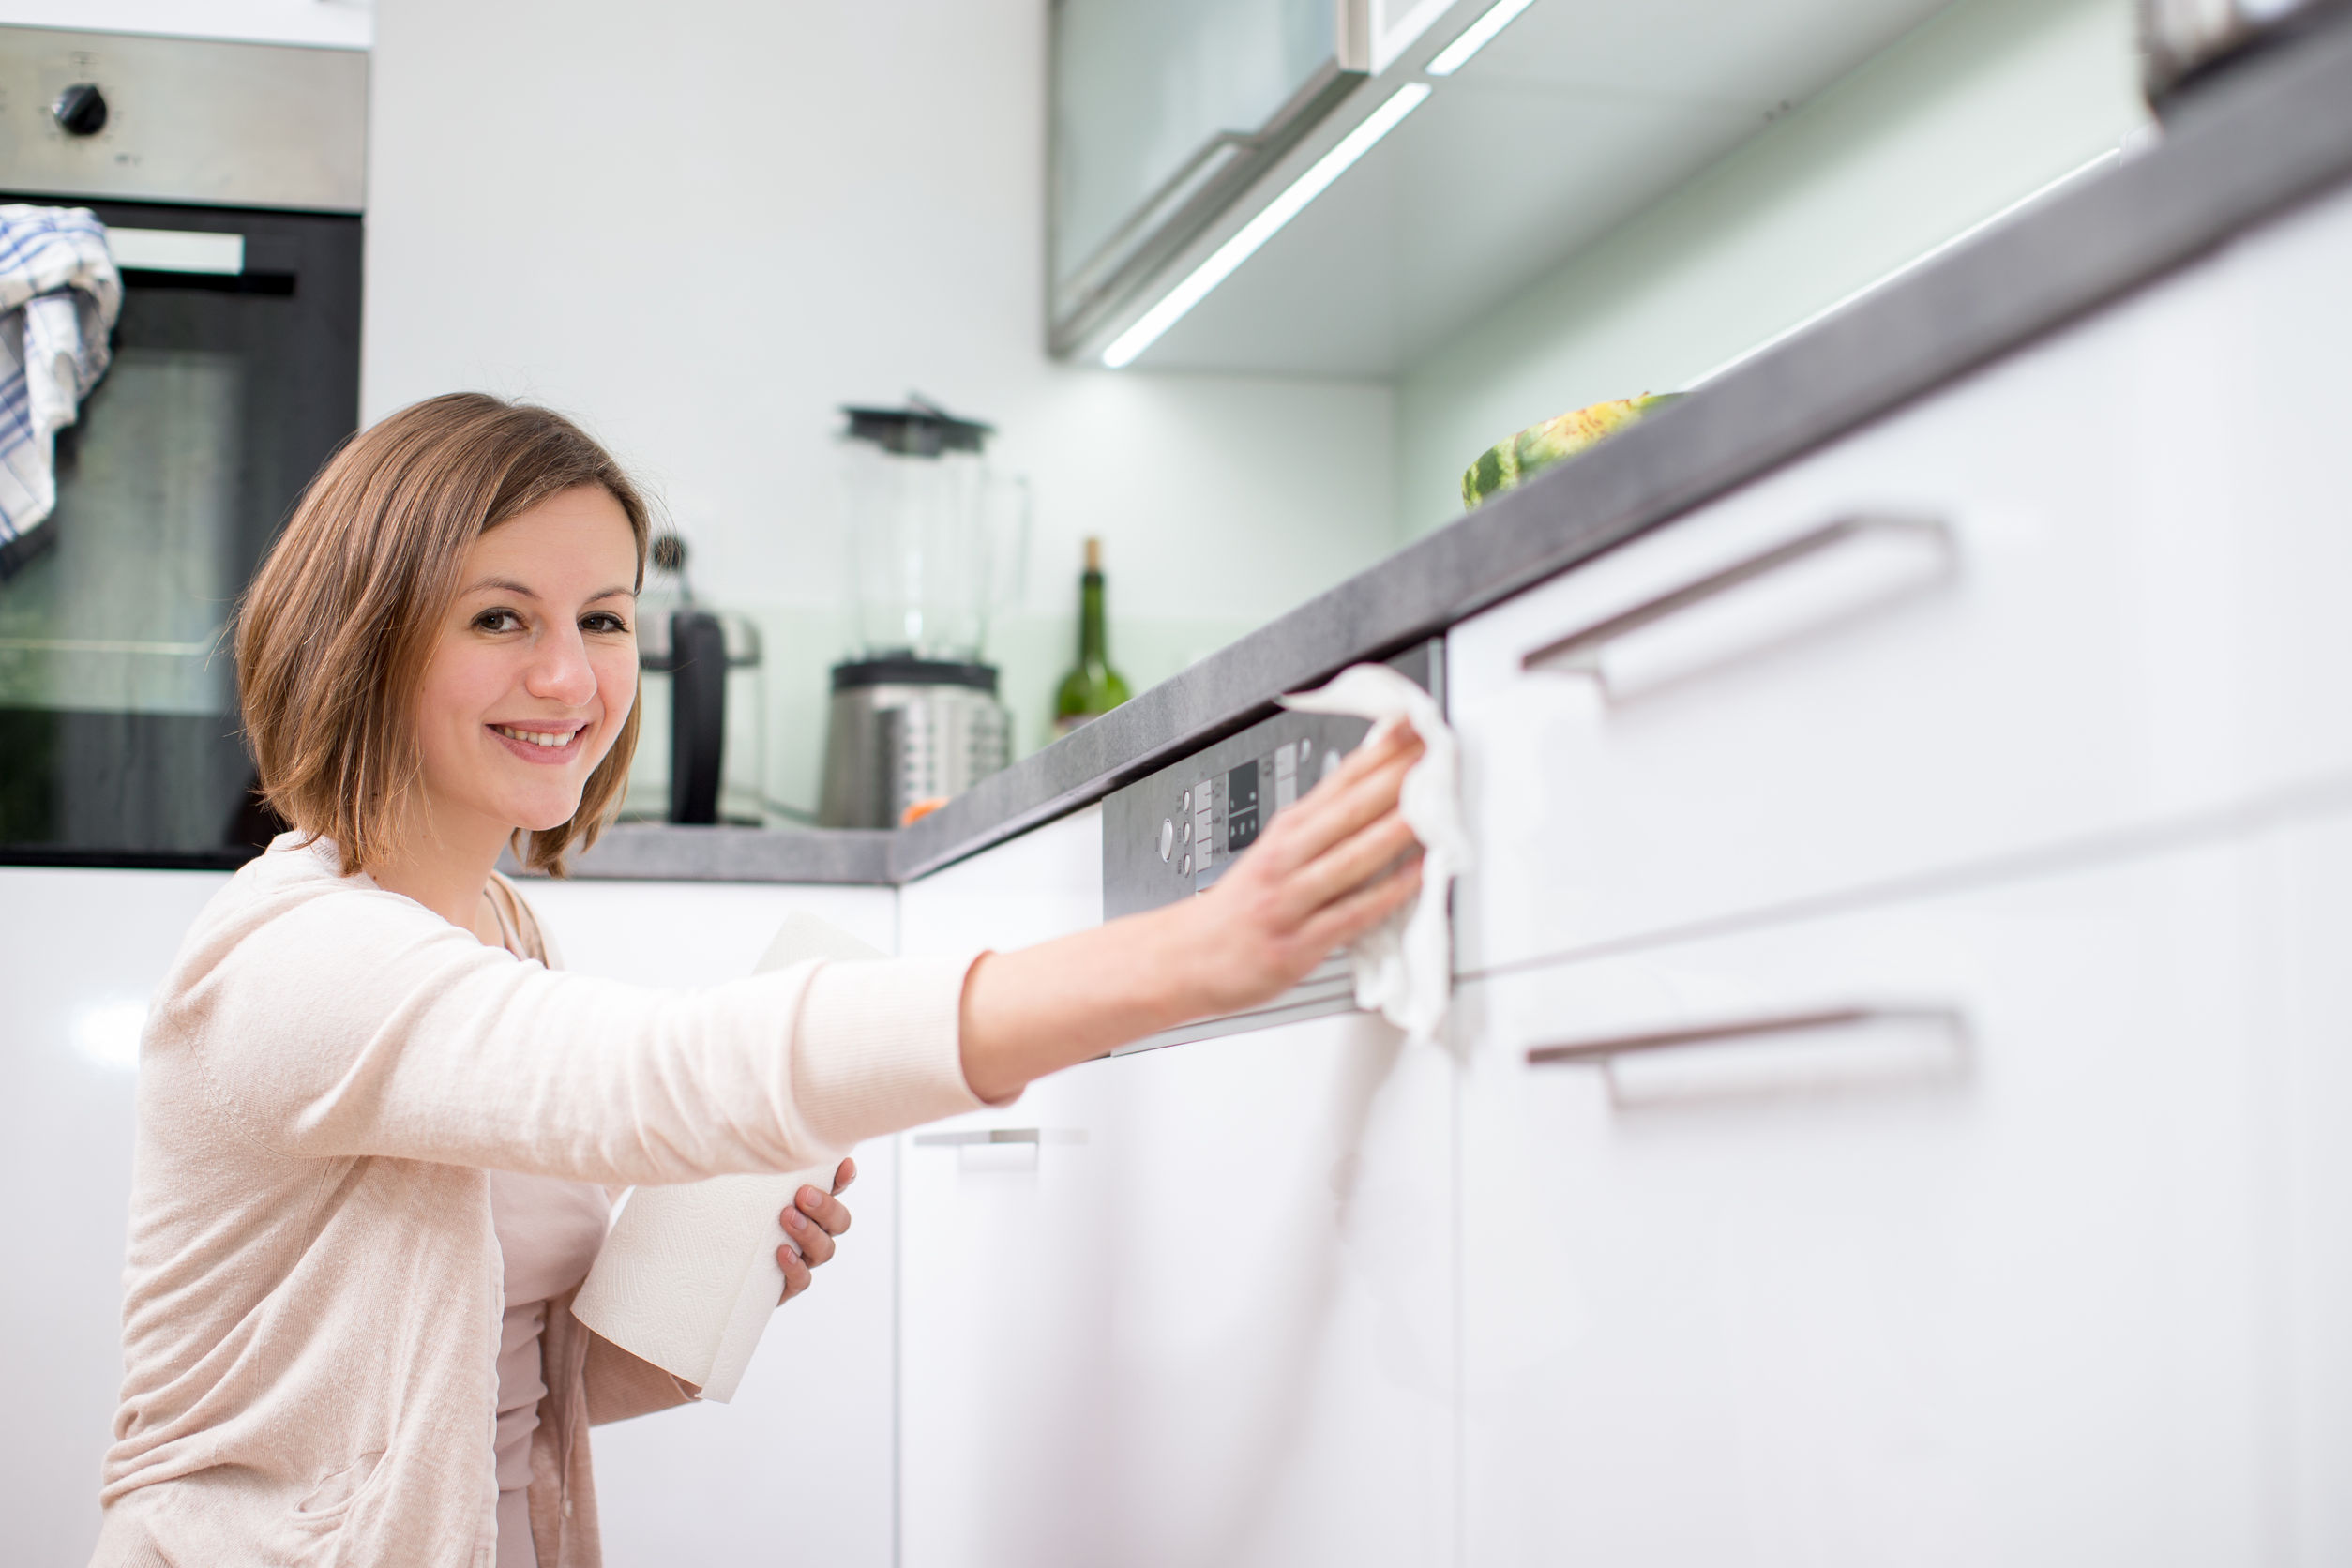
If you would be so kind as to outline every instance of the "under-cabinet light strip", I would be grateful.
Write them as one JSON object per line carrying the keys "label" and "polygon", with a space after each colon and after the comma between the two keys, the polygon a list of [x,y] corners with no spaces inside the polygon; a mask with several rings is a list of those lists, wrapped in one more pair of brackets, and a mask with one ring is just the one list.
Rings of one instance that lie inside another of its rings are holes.
{"label": "under-cabinet light strip", "polygon": [[1101,363],[1111,369],[1125,367],[1187,313],[1428,97],[1432,89],[1424,83],[1411,83],[1398,88],[1392,96],[1108,345],[1102,354]]}
{"label": "under-cabinet light strip", "polygon": [[1451,43],[1429,61],[1424,68],[1427,75],[1441,77],[1452,75],[1522,12],[1532,0],[1500,0]]}

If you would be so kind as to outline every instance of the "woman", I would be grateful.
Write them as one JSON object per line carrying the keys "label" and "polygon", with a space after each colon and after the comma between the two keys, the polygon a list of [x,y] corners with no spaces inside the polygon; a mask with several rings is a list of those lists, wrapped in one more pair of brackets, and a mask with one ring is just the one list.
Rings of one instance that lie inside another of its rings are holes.
{"label": "woman", "polygon": [[[1396,791],[1420,745],[1407,732],[1376,739],[1291,810],[1203,897],[1020,951],[859,964],[807,963],[697,993],[652,991],[559,972],[524,902],[492,869],[503,848],[548,872],[594,837],[620,798],[638,729],[634,603],[647,547],[647,508],[610,456],[558,415],[462,394],[412,406],[351,441],[314,480],[241,606],[235,648],[247,731],[269,801],[295,828],[238,874],[198,919],[158,998],[143,1049],[125,1318],[125,1390],[106,1466],[98,1563],[594,1564],[597,1555],[586,1426],[690,1399],[694,1391],[585,1331],[567,1307],[603,1234],[605,1187],[818,1165],[862,1139],[1018,1095],[1027,1081],[1182,1020],[1268,1000],[1410,897],[1419,880]],[[804,1188],[780,1260],[796,1289],[848,1220],[836,1198]]]}

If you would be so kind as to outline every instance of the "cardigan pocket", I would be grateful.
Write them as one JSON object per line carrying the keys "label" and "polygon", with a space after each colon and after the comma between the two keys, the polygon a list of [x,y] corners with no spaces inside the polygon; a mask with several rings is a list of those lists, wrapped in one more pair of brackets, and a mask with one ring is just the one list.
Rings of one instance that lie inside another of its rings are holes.
{"label": "cardigan pocket", "polygon": [[382,1464],[386,1451],[377,1450],[363,1454],[342,1468],[319,1479],[309,1491],[279,1518],[265,1542],[261,1560],[291,1565],[323,1564],[339,1559],[339,1544],[353,1509],[389,1469]]}
{"label": "cardigan pocket", "polygon": [[322,1479],[293,1509],[295,1520],[313,1526],[339,1522],[369,1487],[380,1467],[385,1450],[365,1453],[346,1467]]}

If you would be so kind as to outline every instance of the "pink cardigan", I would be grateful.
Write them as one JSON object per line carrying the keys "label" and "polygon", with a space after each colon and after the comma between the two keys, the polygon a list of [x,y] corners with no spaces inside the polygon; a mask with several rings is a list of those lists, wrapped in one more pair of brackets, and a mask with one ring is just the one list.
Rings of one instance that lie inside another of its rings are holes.
{"label": "pink cardigan", "polygon": [[[504,1168],[620,1185],[807,1168],[879,1135],[978,1106],[961,1074],[957,1021],[969,957],[792,967],[703,991],[671,993],[555,972],[482,943],[411,900],[337,871],[333,848],[285,836],[236,875],[198,918],[157,999],[143,1045],[126,1288],[123,1395],[103,1472],[104,1520],[95,1565],[491,1564],[495,1535],[492,1447],[502,1283],[485,1169]],[[679,1402],[682,1387],[552,1310],[544,1342],[550,1398],[535,1447],[534,1522],[543,1561],[590,1568],[597,1561],[585,1426]]]}

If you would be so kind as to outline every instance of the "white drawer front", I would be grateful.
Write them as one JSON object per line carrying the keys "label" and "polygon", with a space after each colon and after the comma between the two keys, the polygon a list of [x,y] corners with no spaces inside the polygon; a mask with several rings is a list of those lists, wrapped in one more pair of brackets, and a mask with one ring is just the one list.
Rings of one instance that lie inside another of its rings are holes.
{"label": "white drawer front", "polygon": [[[2282,1551],[2296,1405],[2319,1457],[2341,1457],[2347,1363],[2290,1281],[2342,1281],[2352,1242],[2312,1222],[2309,1199],[2328,1169],[2296,1153],[2314,1126],[2352,1115],[2341,1070],[2300,1075],[2337,1100],[2316,1109],[2285,1093],[2300,1049],[2276,1018],[2296,981],[2271,883],[2310,849],[2283,839],[2265,850],[2193,849],[2114,867],[1489,979],[1462,989],[1469,1058],[1462,1124],[1467,1515],[1470,1562],[2179,1564],[2329,1560]],[[2342,1539],[2341,1488],[2307,1500],[2307,1542]],[[2342,1285],[2302,1297],[2340,1311]],[[1530,1066],[1529,1050],[1549,1046],[1569,1060]],[[2321,1352],[2298,1361],[2291,1320]]]}
{"label": "white drawer front", "polygon": [[2322,213],[2220,258],[1457,627],[1449,641],[1450,686],[1483,862],[1458,899],[1462,972],[1676,930],[1696,923],[2196,815],[2352,770],[2352,526],[2338,428],[2352,411],[2340,369],[2352,355],[2352,313],[2301,309],[2352,268],[2352,219]]}

